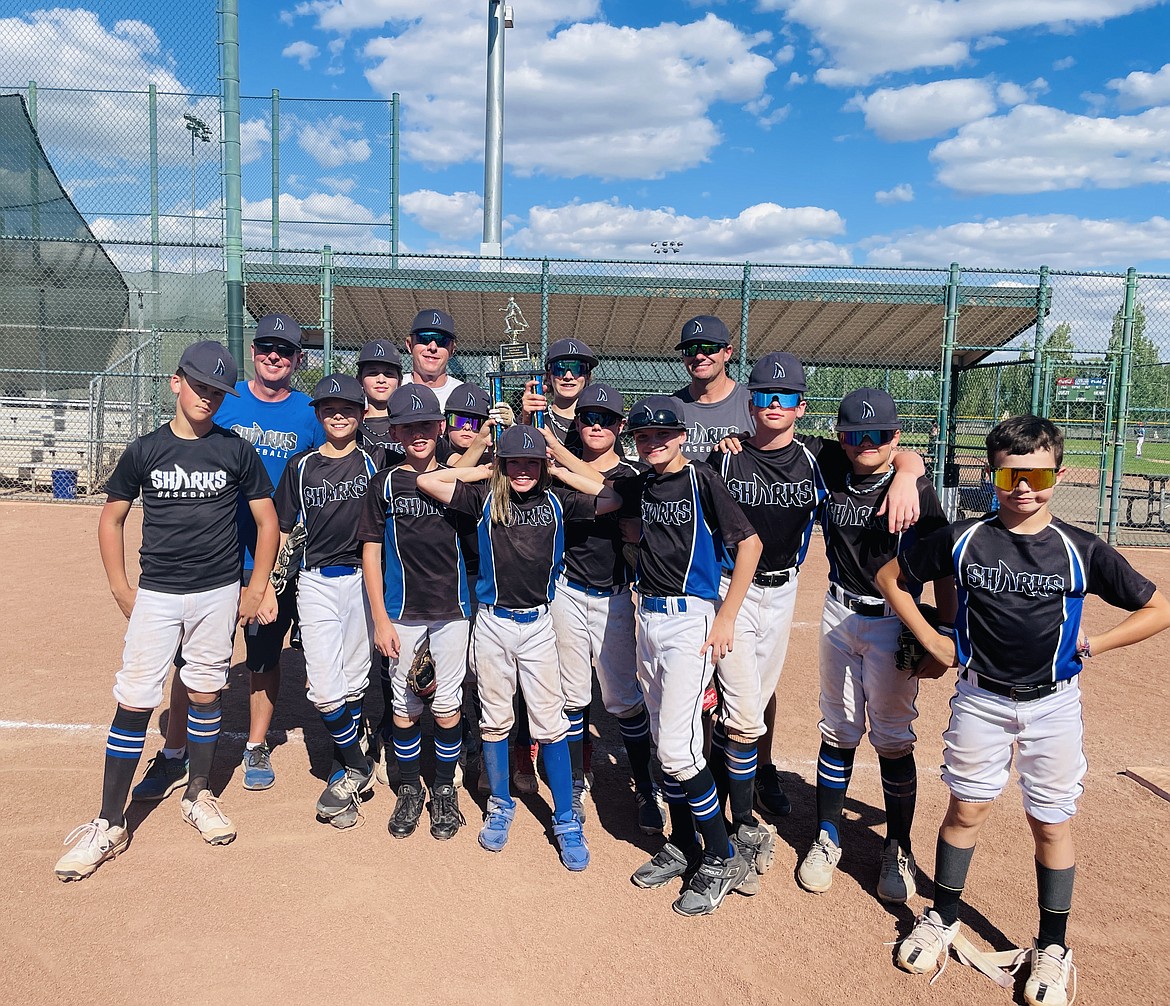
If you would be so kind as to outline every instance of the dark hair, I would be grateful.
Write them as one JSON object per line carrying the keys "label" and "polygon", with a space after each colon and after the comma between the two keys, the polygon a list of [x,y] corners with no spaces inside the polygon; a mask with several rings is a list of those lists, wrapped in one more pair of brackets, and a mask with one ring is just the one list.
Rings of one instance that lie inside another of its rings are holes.
{"label": "dark hair", "polygon": [[1060,428],[1047,419],[1031,415],[1021,415],[1004,420],[993,427],[986,437],[986,451],[989,465],[994,465],[995,455],[1001,453],[1012,455],[1027,455],[1037,450],[1052,449],[1057,469],[1062,466],[1064,436]]}

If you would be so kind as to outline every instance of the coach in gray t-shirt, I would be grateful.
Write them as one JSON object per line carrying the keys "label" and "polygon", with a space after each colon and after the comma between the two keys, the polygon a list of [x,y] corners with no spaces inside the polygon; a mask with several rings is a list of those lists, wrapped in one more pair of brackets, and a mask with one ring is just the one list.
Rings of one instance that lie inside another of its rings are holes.
{"label": "coach in gray t-shirt", "polygon": [[712,316],[697,316],[684,324],[677,349],[681,350],[683,362],[691,378],[690,384],[673,395],[682,402],[688,437],[681,449],[689,460],[704,460],[715,445],[726,436],[754,432],[754,424],[750,411],[750,395],[747,389],[733,381],[727,374],[726,367],[732,355],[729,330],[722,321]]}

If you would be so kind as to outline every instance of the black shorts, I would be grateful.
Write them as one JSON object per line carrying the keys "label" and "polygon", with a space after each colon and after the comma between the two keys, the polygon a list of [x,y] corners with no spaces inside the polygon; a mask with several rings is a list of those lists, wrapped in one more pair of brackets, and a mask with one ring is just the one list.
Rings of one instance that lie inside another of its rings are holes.
{"label": "black shorts", "polygon": [[[295,583],[290,583],[282,594],[278,595],[278,613],[275,622],[265,625],[255,622],[245,627],[246,667],[255,674],[278,669],[286,634],[297,619]],[[245,570],[243,576],[244,587],[249,584],[253,570]]]}

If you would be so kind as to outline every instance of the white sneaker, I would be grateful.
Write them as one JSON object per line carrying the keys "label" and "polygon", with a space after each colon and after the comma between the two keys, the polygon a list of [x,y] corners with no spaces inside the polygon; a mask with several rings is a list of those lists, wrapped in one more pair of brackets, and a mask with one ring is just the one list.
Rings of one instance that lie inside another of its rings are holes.
{"label": "white sneaker", "polygon": [[833,883],[833,876],[842,854],[841,848],[831,841],[826,831],[822,829],[801,863],[797,872],[797,879],[803,888],[814,893],[826,893]]}
{"label": "white sneaker", "polygon": [[63,844],[68,846],[73,842],[73,847],[59,859],[55,867],[55,874],[59,880],[65,882],[84,879],[93,873],[102,863],[115,857],[127,848],[130,835],[124,826],[111,826],[103,819],[99,818],[79,826],[68,834]]}
{"label": "white sneaker", "polygon": [[944,968],[948,949],[959,932],[960,925],[958,921],[950,925],[945,925],[935,911],[931,910],[918,917],[912,931],[899,945],[896,957],[898,967],[915,974],[925,973],[936,967],[941,955]]}
{"label": "white sneaker", "polygon": [[905,904],[916,892],[916,864],[912,853],[903,850],[897,840],[888,840],[884,845],[881,855],[877,891],[878,898],[889,903]]}
{"label": "white sneaker", "polygon": [[[1074,1001],[1076,994],[1076,969],[1072,962],[1072,951],[1054,944],[1044,947],[1035,944],[1029,955],[1031,963],[1031,973],[1025,985],[1025,1002],[1030,1006],[1066,1006]],[[1067,989],[1070,976],[1072,980],[1072,995],[1068,996]]]}
{"label": "white sneaker", "polygon": [[227,845],[236,838],[236,830],[233,824],[221,810],[218,801],[209,790],[202,790],[194,801],[183,798],[181,802],[183,818],[200,832],[205,841],[214,845]]}

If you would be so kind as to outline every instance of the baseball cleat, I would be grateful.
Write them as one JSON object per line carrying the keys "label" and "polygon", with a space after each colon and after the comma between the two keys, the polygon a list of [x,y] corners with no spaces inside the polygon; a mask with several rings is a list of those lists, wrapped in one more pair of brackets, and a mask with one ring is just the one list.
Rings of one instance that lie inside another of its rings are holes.
{"label": "baseball cleat", "polygon": [[182,817],[196,829],[207,843],[214,845],[225,845],[231,843],[236,837],[236,830],[233,824],[221,810],[218,801],[208,789],[201,790],[194,801],[185,798],[181,799]]}
{"label": "baseball cleat", "polygon": [[940,957],[944,958],[943,965],[949,948],[959,931],[960,925],[959,921],[947,926],[934,910],[929,910],[917,918],[915,926],[907,937],[898,946],[896,961],[898,967],[915,974],[923,974],[938,966]]}
{"label": "baseball cleat", "polygon": [[454,837],[460,827],[467,822],[459,809],[457,789],[449,784],[436,785],[431,793],[430,810],[430,833],[436,840],[448,840]]}
{"label": "baseball cleat", "polygon": [[538,792],[539,786],[535,765],[539,749],[539,745],[535,742],[528,745],[517,745],[515,749],[515,767],[513,775],[513,781],[518,793],[533,794]]}
{"label": "baseball cleat", "polygon": [[659,802],[659,791],[655,787],[649,794],[645,793],[639,790],[634,795],[638,810],[638,827],[645,834],[660,834],[664,831],[666,824],[664,814]]}
{"label": "baseball cleat", "polygon": [[417,786],[407,783],[400,783],[397,794],[397,802],[388,822],[388,831],[395,838],[404,839],[413,834],[416,830],[424,808],[425,795],[421,785]]}
{"label": "baseball cleat", "polygon": [[716,857],[705,853],[701,863],[672,907],[676,913],[690,917],[710,914],[718,908],[728,893],[741,885],[752,869],[751,865],[737,852],[732,857]]}
{"label": "baseball cleat", "polygon": [[801,862],[797,872],[797,880],[804,889],[813,893],[825,893],[831,888],[833,876],[843,851],[829,837],[827,832],[822,829],[809,851]]}
{"label": "baseball cleat", "polygon": [[57,861],[54,872],[57,878],[64,882],[80,880],[89,876],[103,863],[114,858],[128,847],[129,833],[125,826],[113,826],[103,819],[99,818],[74,828],[62,843],[67,846],[72,843],[72,848]]}
{"label": "baseball cleat", "polygon": [[590,861],[590,854],[583,831],[581,819],[573,812],[567,820],[554,822],[553,833],[557,840],[561,862],[569,871],[580,872],[587,868]]}
{"label": "baseball cleat", "polygon": [[905,904],[916,892],[916,864],[912,853],[903,849],[896,839],[886,839],[881,855],[877,891],[878,898],[888,903]]}
{"label": "baseball cleat", "polygon": [[[1031,963],[1031,973],[1025,985],[1024,995],[1027,1006],[1066,1006],[1074,1000],[1076,995],[1076,969],[1072,962],[1072,951],[1057,944],[1041,947],[1035,942],[1029,956]],[[1072,995],[1067,994],[1070,977],[1072,981]]]}
{"label": "baseball cleat", "polygon": [[754,781],[754,791],[757,807],[763,812],[772,816],[787,816],[791,811],[791,804],[780,783],[776,767],[770,764],[759,767]]}
{"label": "baseball cleat", "polygon": [[189,760],[186,755],[176,758],[168,758],[160,750],[150,761],[143,778],[132,790],[132,800],[146,802],[159,802],[189,781]]}
{"label": "baseball cleat", "polygon": [[338,827],[344,828],[353,825],[345,823],[352,819],[356,824],[356,816],[347,812],[359,809],[362,795],[372,790],[374,769],[372,762],[368,758],[365,770],[335,766],[335,771],[316,804],[316,813]]}
{"label": "baseball cleat", "polygon": [[749,897],[759,892],[759,878],[771,867],[774,856],[775,835],[764,825],[750,825],[744,824],[739,827],[731,837],[740,854],[751,868],[742,883],[734,889],[739,893]]}
{"label": "baseball cleat", "polygon": [[586,820],[586,814],[584,806],[585,795],[587,788],[583,779],[574,779],[572,786],[572,812],[583,825]]}
{"label": "baseball cleat", "polygon": [[507,843],[511,826],[515,815],[515,803],[512,799],[507,803],[495,796],[491,796],[488,800],[484,818],[484,822],[478,837],[479,845],[490,852],[500,852]]}
{"label": "baseball cleat", "polygon": [[243,778],[243,789],[255,791],[265,790],[272,787],[275,782],[275,775],[271,765],[269,745],[265,742],[254,748],[245,748],[241,764],[244,773]]}
{"label": "baseball cleat", "polygon": [[631,878],[632,883],[644,889],[653,889],[663,886],[676,878],[681,877],[696,866],[701,855],[701,851],[698,846],[694,846],[686,853],[671,842],[667,842],[651,859],[636,870]]}

